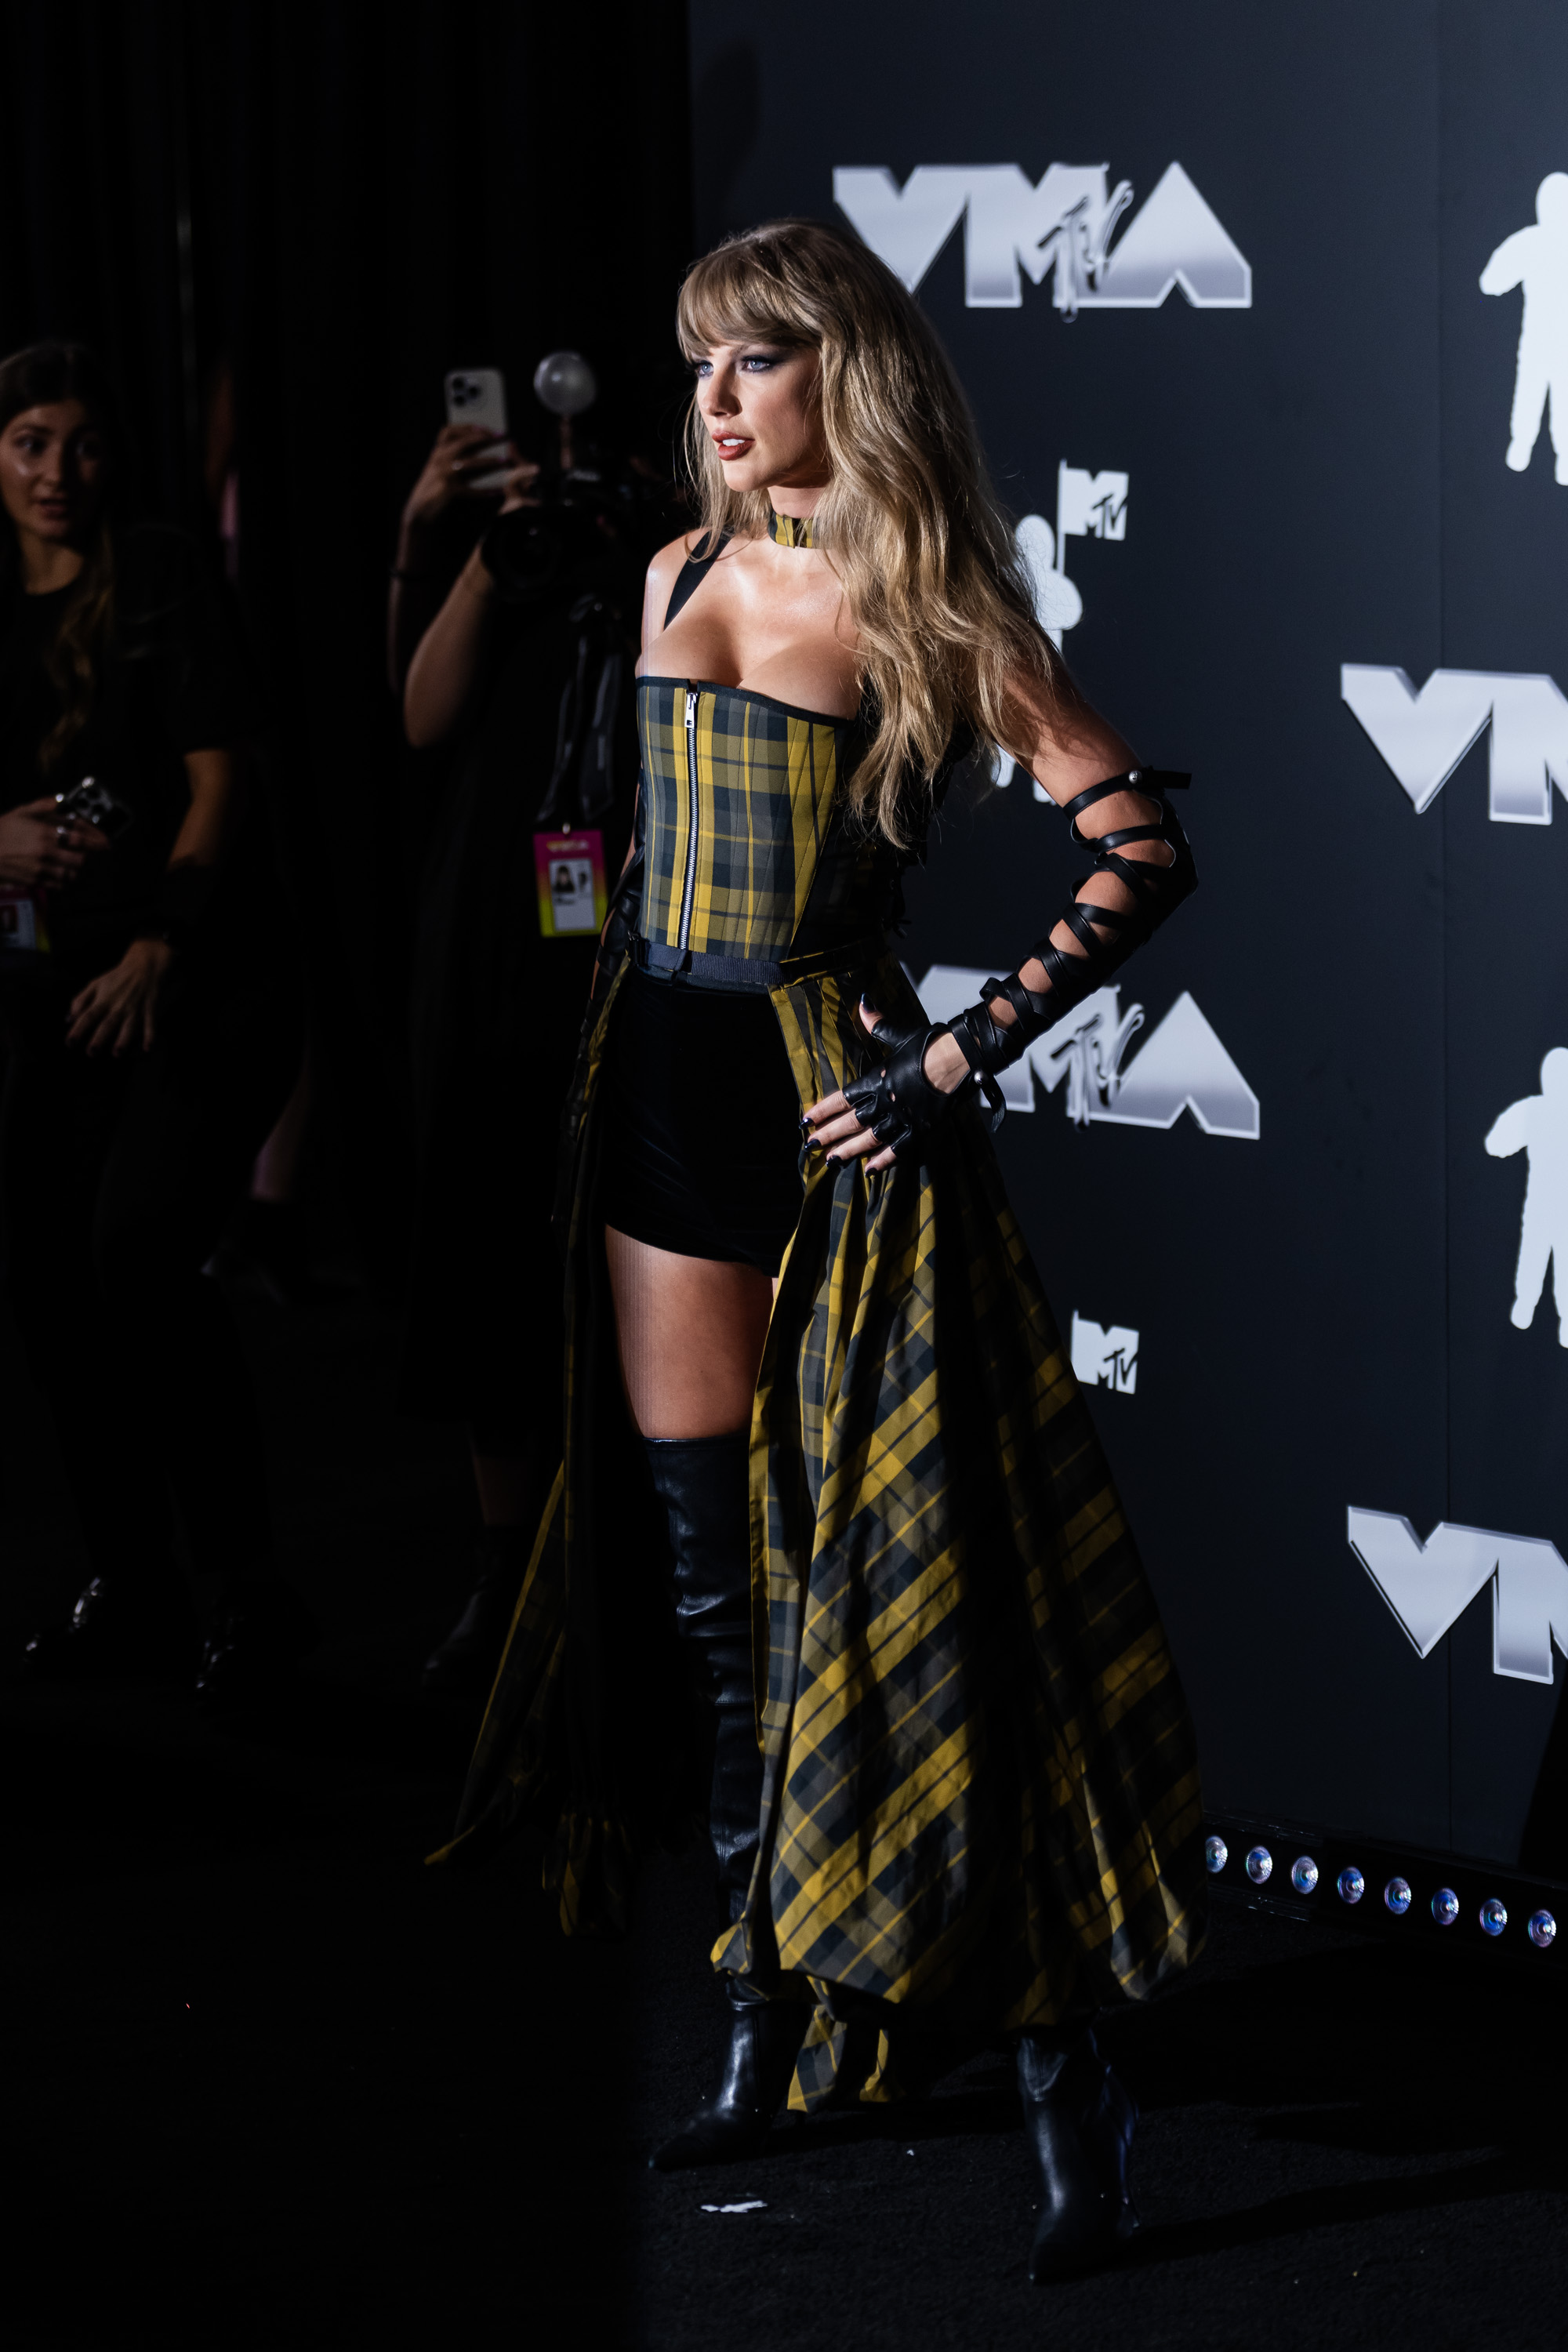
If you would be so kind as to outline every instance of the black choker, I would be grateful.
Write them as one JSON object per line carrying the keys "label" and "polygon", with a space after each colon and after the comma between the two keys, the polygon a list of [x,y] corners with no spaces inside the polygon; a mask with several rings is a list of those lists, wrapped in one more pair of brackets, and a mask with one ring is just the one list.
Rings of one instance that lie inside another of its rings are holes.
{"label": "black choker", "polygon": [[805,517],[797,519],[781,516],[770,509],[768,534],[775,544],[784,547],[809,549],[814,545],[815,517]]}

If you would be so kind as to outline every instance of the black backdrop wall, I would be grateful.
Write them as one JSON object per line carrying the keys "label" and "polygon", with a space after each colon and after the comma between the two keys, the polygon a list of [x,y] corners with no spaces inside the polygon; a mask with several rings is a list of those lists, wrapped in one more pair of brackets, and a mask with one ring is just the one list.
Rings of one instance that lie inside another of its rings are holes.
{"label": "black backdrop wall", "polygon": [[[1045,1044],[1000,1139],[1005,1168],[1143,1539],[1197,1712],[1211,1802],[1510,1863],[1520,1856],[1558,1704],[1568,1622],[1567,1362],[1549,1296],[1525,1329],[1510,1321],[1526,1166],[1485,1147],[1499,1114],[1540,1095],[1542,1055],[1568,1041],[1568,827],[1547,775],[1568,781],[1552,690],[1512,673],[1568,674],[1568,495],[1545,428],[1506,463],[1522,297],[1480,291],[1488,257],[1535,217],[1538,182],[1568,167],[1568,21],[1544,0],[1392,0],[1370,12],[1127,0],[1110,45],[1104,11],[982,0],[960,14],[805,0],[788,11],[692,0],[698,238],[786,211],[851,220],[917,289],[955,358],[1076,674],[1151,760],[1195,771],[1189,815],[1205,887],[1102,1003]],[[1075,870],[1059,820],[1016,780],[978,811],[951,815],[918,896],[907,960],[935,1013],[1022,951]],[[1561,383],[1568,454],[1568,242],[1544,228],[1525,257],[1533,370]],[[1568,1236],[1568,1104],[1517,1113],[1531,1133],[1533,1233]],[[1563,1812],[1537,1806],[1529,1863],[1561,1869]],[[1535,821],[1488,798],[1490,759]]]}
{"label": "black backdrop wall", "polygon": [[[273,772],[314,956],[318,1036],[348,1199],[374,1263],[397,1257],[406,914],[419,807],[380,676],[385,572],[396,511],[437,424],[447,366],[500,363],[521,422],[535,358],[570,342],[626,386],[626,427],[655,436],[669,415],[670,303],[687,254],[728,227],[787,209],[850,218],[915,284],[958,361],[1051,617],[1081,678],[1152,759],[1190,767],[1204,891],[1105,1001],[1041,1047],[1001,1142],[1006,1171],[1145,1542],[1199,1714],[1211,1800],[1563,1870],[1561,1792],[1550,1771],[1568,1616],[1567,1365],[1552,1298],[1514,1297],[1517,1253],[1568,1240],[1568,1122],[1539,1070],[1568,1036],[1563,717],[1568,496],[1535,395],[1568,377],[1568,264],[1547,177],[1567,167],[1568,26],[1545,0],[1395,0],[1359,16],[1203,0],[1181,11],[1128,0],[1108,58],[1102,21],[1074,7],[982,0],[958,18],[866,1],[691,8],[668,0],[571,15],[528,6],[0,0],[0,347],[61,331],[99,342],[128,396],[152,496],[204,530],[236,478],[239,582],[274,700]],[[915,903],[908,957],[934,1010],[1032,939],[1073,870],[1059,824],[1016,777],[981,808],[952,814]]]}
{"label": "black backdrop wall", "polygon": [[0,350],[50,332],[90,339],[113,366],[135,427],[148,495],[165,511],[210,530],[231,472],[237,487],[239,587],[274,709],[271,763],[292,887],[307,911],[320,1055],[347,1200],[371,1264],[390,1271],[398,1258],[408,896],[421,831],[417,767],[402,753],[384,679],[384,604],[395,518],[442,416],[442,376],[454,365],[497,364],[507,372],[515,436],[528,447],[532,367],[552,347],[580,348],[598,367],[616,432],[656,446],[670,412],[673,297],[690,248],[685,11],[668,0],[573,11],[494,0],[455,10],[434,0],[322,0],[306,10],[263,0],[155,0],[133,8],[79,0],[5,0],[0,6]]}

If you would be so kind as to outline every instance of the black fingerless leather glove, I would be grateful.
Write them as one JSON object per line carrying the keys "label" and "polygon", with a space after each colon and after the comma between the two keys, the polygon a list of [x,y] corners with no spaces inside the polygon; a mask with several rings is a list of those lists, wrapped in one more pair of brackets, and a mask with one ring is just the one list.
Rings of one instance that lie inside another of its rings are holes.
{"label": "black fingerless leather glove", "polygon": [[948,1024],[920,1024],[901,1030],[887,1020],[874,1032],[874,1044],[886,1056],[880,1067],[844,1086],[845,1101],[881,1145],[899,1156],[923,1143],[957,1104],[981,1090],[985,1099],[990,1124],[994,1125],[1001,1114],[1001,1096],[993,1080],[970,1075],[951,1094],[934,1087],[925,1074],[923,1061],[933,1041],[948,1033]]}

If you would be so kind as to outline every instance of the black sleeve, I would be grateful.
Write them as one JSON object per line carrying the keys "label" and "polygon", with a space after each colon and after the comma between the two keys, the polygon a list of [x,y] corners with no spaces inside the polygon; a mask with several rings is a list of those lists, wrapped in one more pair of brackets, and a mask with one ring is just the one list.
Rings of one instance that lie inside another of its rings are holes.
{"label": "black sleeve", "polygon": [[145,526],[126,547],[121,605],[127,656],[150,665],[161,729],[170,751],[178,753],[237,745],[257,734],[262,719],[258,698],[244,648],[237,610],[228,585],[214,577],[194,544],[181,533]]}

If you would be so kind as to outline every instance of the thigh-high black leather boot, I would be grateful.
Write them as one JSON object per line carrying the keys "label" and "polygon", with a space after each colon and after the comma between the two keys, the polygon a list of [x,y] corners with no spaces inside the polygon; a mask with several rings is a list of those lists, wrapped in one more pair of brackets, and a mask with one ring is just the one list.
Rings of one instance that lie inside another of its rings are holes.
{"label": "thigh-high black leather boot", "polygon": [[[763,1769],[756,1735],[752,1662],[747,1431],[694,1440],[644,1440],[655,1486],[668,1515],[678,1628],[686,1645],[713,1741],[709,1823],[718,1868],[721,1921],[732,1925],[743,1910],[758,1846]],[[759,2147],[786,2092],[810,2011],[803,2003],[763,2000],[731,1979],[724,1985],[731,2022],[721,2087],[651,2159],[656,2168],[666,2170],[742,2158]]]}
{"label": "thigh-high black leather boot", "polygon": [[1030,2256],[1030,2278],[1041,2282],[1087,2270],[1108,2259],[1139,2225],[1128,2186],[1128,2158],[1138,2111],[1131,2095],[1100,2053],[1090,2027],[1025,2034],[1018,2046],[1017,2071],[1026,2124],[1038,2161],[1042,2189],[1041,2209]]}

